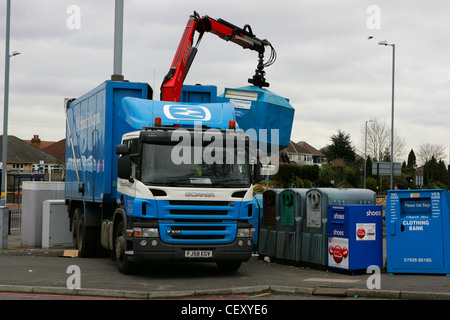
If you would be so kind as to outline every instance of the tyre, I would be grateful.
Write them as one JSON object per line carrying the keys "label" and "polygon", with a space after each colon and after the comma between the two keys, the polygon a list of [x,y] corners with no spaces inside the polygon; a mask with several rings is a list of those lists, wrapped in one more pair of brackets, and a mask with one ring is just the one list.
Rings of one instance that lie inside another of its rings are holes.
{"label": "tyre", "polygon": [[127,241],[125,237],[125,228],[123,220],[119,222],[117,227],[114,240],[115,246],[115,257],[118,268],[121,273],[126,274],[131,274],[135,272],[136,266],[134,262],[130,261],[125,253],[128,249],[128,245]]}
{"label": "tyre", "polygon": [[73,241],[75,246],[78,250],[78,256],[83,257],[94,257],[95,255],[97,245],[96,242],[96,237],[97,235],[95,227],[86,227],[84,221],[84,216],[82,208],[76,208],[74,214],[72,232]]}
{"label": "tyre", "polygon": [[80,217],[80,213],[77,210],[79,209],[76,209],[73,216],[72,221],[72,238],[73,244],[75,249],[78,249],[78,239],[77,241],[78,235],[78,231],[79,225],[78,227]]}

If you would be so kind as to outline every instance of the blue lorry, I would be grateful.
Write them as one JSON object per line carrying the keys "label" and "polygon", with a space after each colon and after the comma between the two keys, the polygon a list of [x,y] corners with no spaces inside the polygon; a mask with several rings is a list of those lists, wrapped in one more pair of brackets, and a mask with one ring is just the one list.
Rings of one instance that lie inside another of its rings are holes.
{"label": "blue lorry", "polygon": [[[268,154],[273,153],[277,162],[279,148],[288,147],[294,114],[294,110],[287,100],[262,88],[269,86],[264,77],[264,68],[272,64],[276,56],[271,44],[254,36],[249,26],[239,28],[221,19],[216,20],[207,16],[201,17],[195,12],[190,18],[171,67],[162,84],[160,101],[153,99],[153,92],[148,84],[124,81],[119,58],[112,78],[77,99],[66,99],[66,156],[65,197],[74,244],[82,258],[108,253],[116,261],[120,272],[129,273],[134,271],[136,263],[146,261],[215,261],[220,269],[233,271],[250,258],[255,245],[253,234],[259,218],[253,195],[253,183],[260,180],[260,148]],[[204,32],[209,32],[243,47],[258,52],[259,61],[255,74],[249,81],[254,87],[227,89],[219,98],[215,86],[184,86],[183,82],[197,50],[198,43]],[[270,60],[263,62],[265,47],[271,48]],[[196,46],[192,46],[195,33],[200,33]],[[269,130],[277,132],[274,136],[267,134]]]}
{"label": "blue lorry", "polygon": [[151,88],[146,84],[129,82],[107,81],[79,98],[66,101],[66,172],[65,187],[66,199],[75,246],[82,257],[96,256],[106,249],[117,262],[119,270],[123,273],[132,272],[137,261],[174,261],[178,260],[215,261],[220,268],[227,270],[237,270],[242,262],[250,259],[253,248],[253,226],[250,222],[254,217],[252,182],[258,180],[258,170],[253,170],[250,161],[250,138],[235,128],[235,110],[230,102],[202,104],[151,100]]}

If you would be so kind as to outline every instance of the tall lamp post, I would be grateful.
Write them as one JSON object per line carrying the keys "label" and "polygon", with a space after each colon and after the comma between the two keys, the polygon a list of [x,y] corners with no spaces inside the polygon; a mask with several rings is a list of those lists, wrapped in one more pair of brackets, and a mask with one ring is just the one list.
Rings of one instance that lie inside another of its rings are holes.
{"label": "tall lamp post", "polygon": [[5,60],[5,69],[4,92],[4,107],[3,128],[2,151],[2,171],[1,188],[1,192],[0,205],[6,206],[7,200],[7,149],[8,135],[7,131],[8,121],[8,114],[9,92],[9,80],[10,58],[21,53],[18,52],[14,52],[10,55],[10,22],[11,0],[7,0],[6,23]]}
{"label": "tall lamp post", "polygon": [[392,95],[391,122],[391,145],[390,166],[390,188],[392,191],[393,187],[393,170],[394,154],[393,150],[394,142],[394,95],[395,63],[395,44],[390,44],[386,41],[381,41],[377,44],[387,46],[392,46],[393,50],[392,67]]}
{"label": "tall lamp post", "polygon": [[7,200],[7,192],[6,188],[7,176],[7,170],[6,166],[7,160],[7,135],[8,113],[9,89],[9,70],[10,54],[9,50],[10,38],[10,13],[11,1],[7,0],[6,22],[5,59],[5,70],[4,93],[4,108],[3,131],[2,158],[2,168],[1,191],[1,205],[6,206]]}
{"label": "tall lamp post", "polygon": [[366,176],[367,168],[366,170],[367,154],[367,126],[368,122],[372,122],[374,120],[369,120],[365,121],[365,146],[364,163],[364,189],[366,189]]}

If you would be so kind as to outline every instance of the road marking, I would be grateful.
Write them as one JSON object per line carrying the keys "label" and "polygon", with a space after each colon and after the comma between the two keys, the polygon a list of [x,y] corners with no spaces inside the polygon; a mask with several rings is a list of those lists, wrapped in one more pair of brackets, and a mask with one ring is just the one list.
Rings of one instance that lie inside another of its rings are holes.
{"label": "road marking", "polygon": [[336,282],[353,283],[358,282],[361,280],[351,279],[346,279],[328,278],[308,278],[303,280],[303,281],[316,282],[316,281],[323,282]]}
{"label": "road marking", "polygon": [[269,292],[265,292],[267,293],[257,294],[259,295],[250,296],[250,298],[256,298],[267,295],[272,294]]}

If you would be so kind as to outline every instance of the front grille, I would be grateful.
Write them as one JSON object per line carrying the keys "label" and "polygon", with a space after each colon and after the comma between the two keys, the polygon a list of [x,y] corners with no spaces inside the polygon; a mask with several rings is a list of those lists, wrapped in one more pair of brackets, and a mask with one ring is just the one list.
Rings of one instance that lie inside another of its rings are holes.
{"label": "front grille", "polygon": [[204,223],[222,223],[223,220],[211,219],[174,219],[173,222],[178,223],[199,223],[203,224]]}
{"label": "front grille", "polygon": [[162,240],[167,243],[182,244],[196,244],[219,243],[228,243],[233,241],[236,235],[237,223],[219,221],[211,222],[188,222],[182,223],[171,220],[164,223],[160,223],[160,235]]}
{"label": "front grille", "polygon": [[200,200],[170,200],[169,203],[170,205],[181,206],[228,206],[229,203],[226,201],[218,201]]}
{"label": "front grille", "polygon": [[225,210],[217,210],[211,211],[213,210],[170,210],[170,214],[177,215],[226,215],[229,213]]}
{"label": "front grille", "polygon": [[217,236],[209,235],[191,235],[181,236],[175,235],[171,237],[173,238],[171,239],[180,240],[211,240],[224,239],[225,237],[226,236],[216,235]]}
{"label": "front grille", "polygon": [[236,208],[233,202],[225,201],[201,200],[170,200],[165,202],[161,202],[161,207],[160,234],[161,238],[165,243],[180,244],[212,244],[231,243],[235,239],[237,227],[236,224]]}
{"label": "front grille", "polygon": [[182,230],[187,230],[191,231],[196,230],[223,230],[227,229],[223,226],[209,226],[211,225],[206,226],[202,225],[196,226],[186,225],[182,225],[184,226],[173,226],[172,225],[171,230],[181,231]]}

